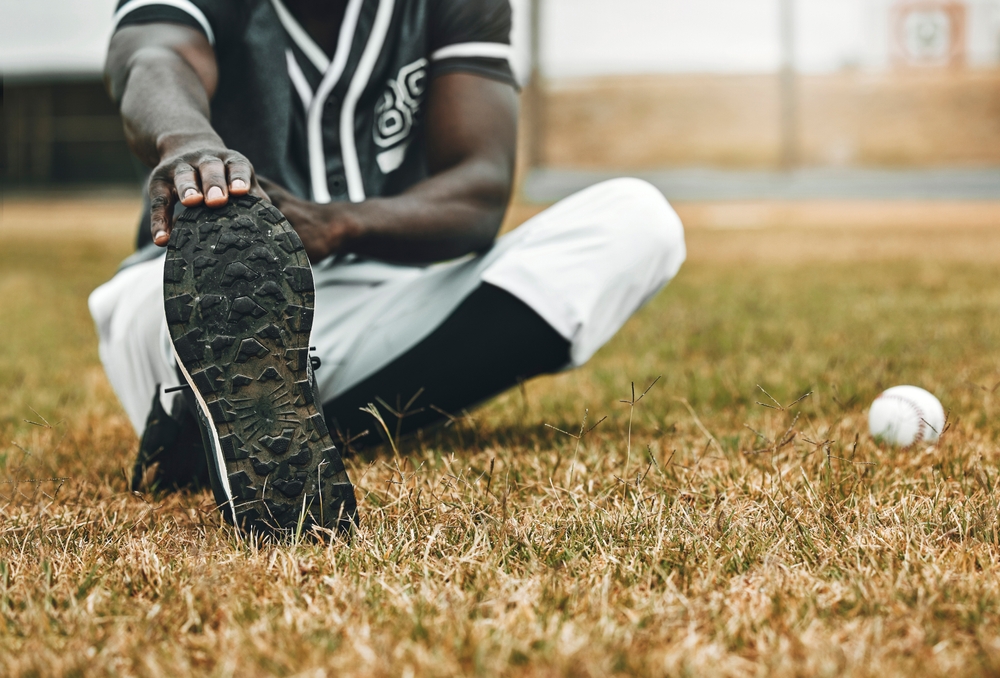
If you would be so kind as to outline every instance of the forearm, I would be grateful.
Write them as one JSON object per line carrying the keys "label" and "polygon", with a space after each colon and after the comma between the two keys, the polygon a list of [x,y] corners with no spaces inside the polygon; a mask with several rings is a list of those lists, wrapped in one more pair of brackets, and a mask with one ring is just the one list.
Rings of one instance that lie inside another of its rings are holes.
{"label": "forearm", "polygon": [[120,107],[128,143],[138,158],[153,168],[167,156],[197,144],[201,147],[225,147],[210,125],[210,100],[218,83],[218,71],[212,47],[201,33],[185,26],[164,24],[124,27],[111,38],[105,72],[109,92]]}
{"label": "forearm", "polygon": [[423,182],[397,197],[375,199],[342,207],[343,218],[352,222],[340,250],[398,262],[427,262],[449,259],[484,250],[491,245],[502,222],[510,192],[510,177],[497,176],[495,165],[471,162],[463,164]]}
{"label": "forearm", "polygon": [[220,207],[226,204],[230,195],[254,194],[263,197],[248,159],[226,146],[210,124],[210,102],[218,82],[218,69],[213,48],[203,34],[189,27],[166,23],[124,27],[112,36],[105,72],[109,91],[120,106],[127,140],[132,150],[141,161],[153,168],[149,179],[150,224],[154,243],[163,247],[167,244],[177,201],[188,207],[203,203],[209,207]]}
{"label": "forearm", "polygon": [[454,73],[435,78],[431,84],[426,113],[429,178],[397,197],[376,199],[348,207],[344,211],[354,216],[357,226],[343,245],[345,250],[382,259],[405,262],[426,262],[443,260],[485,250],[491,245],[501,224],[512,187],[516,144],[517,99],[513,89],[507,85],[465,73]]}
{"label": "forearm", "polygon": [[300,236],[311,259],[315,262],[334,254],[354,254],[403,263],[427,263],[444,260],[487,249],[497,233],[505,211],[512,179],[512,163],[491,161],[487,159],[470,159],[430,177],[399,196],[373,199],[358,203],[343,202],[319,204],[300,199],[278,185],[263,179],[261,183],[275,205],[283,212]]}
{"label": "forearm", "polygon": [[201,146],[215,144],[224,149],[223,143],[211,126],[208,95],[197,74],[185,61],[172,50],[162,47],[152,47],[136,51],[128,65],[121,97],[121,109],[127,142],[138,158],[150,167],[156,166],[165,156],[179,152],[187,145],[195,144]]}

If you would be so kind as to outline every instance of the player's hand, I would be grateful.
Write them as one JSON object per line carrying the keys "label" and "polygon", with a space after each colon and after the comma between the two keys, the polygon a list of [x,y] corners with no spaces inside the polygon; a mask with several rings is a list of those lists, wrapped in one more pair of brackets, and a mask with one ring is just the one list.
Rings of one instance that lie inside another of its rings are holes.
{"label": "player's hand", "polygon": [[281,211],[300,237],[311,262],[316,263],[333,254],[346,251],[347,244],[358,230],[357,222],[350,217],[350,204],[346,203],[319,204],[299,198],[277,184],[262,177],[260,181],[262,188],[266,191],[275,207]]}
{"label": "player's hand", "polygon": [[252,165],[245,156],[224,146],[219,139],[196,139],[165,149],[160,164],[152,172],[148,186],[151,208],[151,231],[154,244],[166,247],[173,222],[174,207],[178,201],[187,208],[203,203],[212,209],[226,205],[230,195],[244,195],[249,194],[268,199],[267,195],[257,182]]}

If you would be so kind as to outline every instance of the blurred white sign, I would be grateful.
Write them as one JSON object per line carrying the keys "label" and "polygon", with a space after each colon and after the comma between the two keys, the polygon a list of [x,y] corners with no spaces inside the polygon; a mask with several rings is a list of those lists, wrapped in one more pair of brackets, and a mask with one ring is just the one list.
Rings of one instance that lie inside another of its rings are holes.
{"label": "blurred white sign", "polygon": [[947,12],[940,10],[916,11],[907,14],[903,23],[904,39],[904,47],[908,56],[913,59],[939,61],[947,58],[951,51],[952,45],[952,22]]}
{"label": "blurred white sign", "polygon": [[892,25],[895,41],[895,59],[900,65],[915,66],[938,66],[961,65],[965,60],[966,4],[950,0],[906,0],[893,7]]}

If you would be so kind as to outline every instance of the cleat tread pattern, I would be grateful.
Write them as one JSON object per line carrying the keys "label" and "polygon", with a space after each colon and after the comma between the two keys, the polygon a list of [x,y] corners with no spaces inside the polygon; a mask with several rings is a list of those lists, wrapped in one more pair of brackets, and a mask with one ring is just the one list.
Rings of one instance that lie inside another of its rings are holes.
{"label": "cleat tread pattern", "polygon": [[292,437],[295,433],[295,429],[284,429],[279,436],[264,436],[259,439],[260,444],[265,447],[274,454],[279,455],[283,455],[288,449],[292,441]]}
{"label": "cleat tread pattern", "polygon": [[306,479],[304,475],[294,476],[277,478],[272,481],[272,485],[287,497],[296,497],[300,495],[306,484]]}
{"label": "cleat tread pattern", "polygon": [[236,374],[230,379],[231,393],[235,393],[242,387],[250,384],[254,381],[251,377],[240,374]]}
{"label": "cleat tread pattern", "polygon": [[227,335],[218,335],[211,341],[210,346],[215,357],[219,357],[223,351],[234,344],[236,339],[235,336]]}
{"label": "cleat tread pattern", "polygon": [[197,257],[192,260],[197,276],[201,276],[205,269],[212,269],[219,261],[214,257],[206,254]]}
{"label": "cleat tread pattern", "polygon": [[254,499],[257,492],[257,488],[253,486],[251,476],[243,470],[229,475],[229,483],[235,498],[246,500],[250,500]]}
{"label": "cleat tread pattern", "polygon": [[236,363],[244,363],[253,358],[260,358],[268,354],[268,348],[255,339],[249,338],[242,341],[238,352],[235,358]]}
{"label": "cleat tread pattern", "polygon": [[231,305],[229,321],[238,321],[249,315],[255,318],[260,318],[268,313],[265,309],[248,296],[242,296],[235,299]]}
{"label": "cleat tread pattern", "polygon": [[220,444],[225,458],[229,461],[236,461],[249,458],[249,452],[245,447],[243,441],[235,434],[231,434],[220,439]]}
{"label": "cleat tread pattern", "polygon": [[195,328],[183,335],[173,339],[174,348],[181,360],[186,363],[201,360],[204,356],[204,343],[200,338],[204,332],[199,328]]}
{"label": "cleat tread pattern", "polygon": [[289,325],[293,331],[299,333],[308,332],[312,325],[313,317],[313,309],[300,306],[290,305],[286,309],[286,315]]}
{"label": "cleat tread pattern", "polygon": [[184,294],[164,300],[165,315],[168,323],[184,323],[188,321],[193,309],[194,298],[189,294]]}
{"label": "cleat tread pattern", "polygon": [[312,459],[312,452],[307,445],[302,445],[299,450],[299,451],[289,456],[287,460],[289,464],[296,466],[304,466],[309,464]]}
{"label": "cleat tread pattern", "polygon": [[264,282],[261,286],[257,288],[256,293],[257,296],[267,296],[276,297],[279,301],[284,301],[284,296],[279,285],[272,280],[269,280]]}
{"label": "cleat tread pattern", "polygon": [[258,273],[240,261],[236,261],[227,265],[225,268],[221,284],[226,287],[231,287],[239,281],[252,281],[259,277]]}
{"label": "cleat tread pattern", "polygon": [[225,231],[219,237],[215,249],[216,255],[225,253],[228,249],[233,248],[241,250],[245,249],[252,244],[244,238],[240,237],[235,233],[231,231]]}
{"label": "cleat tread pattern", "polygon": [[256,474],[263,477],[269,476],[279,465],[278,461],[271,459],[261,459],[260,457],[252,456],[250,460]]}
{"label": "cleat tread pattern", "polygon": [[224,385],[225,375],[222,369],[216,365],[210,365],[202,370],[191,374],[192,379],[202,393],[213,393],[219,390]]}
{"label": "cleat tread pattern", "polygon": [[313,290],[313,281],[311,269],[307,267],[295,266],[289,266],[284,269],[284,273],[287,277],[292,288],[296,292],[302,293]]}
{"label": "cleat tread pattern", "polygon": [[166,259],[164,269],[164,277],[165,281],[174,283],[182,281],[187,268],[186,262],[182,259]]}
{"label": "cleat tread pattern", "polygon": [[257,381],[261,382],[272,381],[280,381],[281,377],[280,374],[274,366],[269,366],[263,371]]}
{"label": "cleat tread pattern", "polygon": [[280,329],[277,325],[271,324],[259,331],[258,336],[267,339],[273,340],[281,344],[281,333]]}
{"label": "cleat tread pattern", "polygon": [[[304,504],[308,508],[304,526],[316,525],[350,531],[358,519],[354,491],[309,383],[309,335],[312,327],[315,296],[311,269],[301,241],[278,210],[252,196],[231,197],[228,206],[220,210],[202,206],[186,209],[172,231],[164,273],[164,300],[174,300],[168,327],[176,353],[206,409],[218,438],[222,462],[210,454],[217,502],[226,519],[244,528],[265,533],[287,534],[296,528]],[[227,478],[233,501],[230,508],[222,483]]]}

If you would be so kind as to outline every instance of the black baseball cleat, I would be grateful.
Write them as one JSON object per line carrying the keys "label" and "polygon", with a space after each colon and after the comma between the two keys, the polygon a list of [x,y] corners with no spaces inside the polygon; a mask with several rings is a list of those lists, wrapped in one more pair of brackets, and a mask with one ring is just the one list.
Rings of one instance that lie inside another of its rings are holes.
{"label": "black baseball cleat", "polygon": [[205,434],[210,479],[218,506],[227,520],[244,529],[266,533],[285,534],[313,526],[350,531],[357,521],[355,493],[326,425],[312,377],[309,344],[315,297],[311,268],[302,243],[280,211],[255,197],[232,197],[224,208],[191,207],[180,216],[171,232],[164,269],[164,308],[177,362],[195,398]]}
{"label": "black baseball cleat", "polygon": [[202,434],[193,409],[188,407],[183,394],[177,398],[174,414],[167,413],[160,402],[160,389],[159,384],[152,400],[151,410],[141,440],[131,479],[131,489],[135,492],[151,491],[163,493],[179,490],[204,488],[210,485]]}

